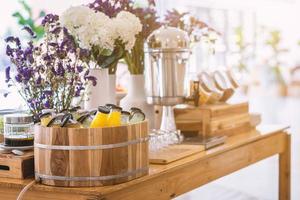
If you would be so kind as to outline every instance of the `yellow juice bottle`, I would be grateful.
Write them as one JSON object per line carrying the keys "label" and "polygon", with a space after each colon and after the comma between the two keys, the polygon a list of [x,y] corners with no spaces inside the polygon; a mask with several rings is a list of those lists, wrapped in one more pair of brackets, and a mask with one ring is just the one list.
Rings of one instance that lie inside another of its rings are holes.
{"label": "yellow juice bottle", "polygon": [[97,128],[104,127],[108,126],[108,119],[109,113],[109,109],[105,108],[107,107],[101,106],[98,109],[98,111],[95,116],[90,125],[90,128]]}
{"label": "yellow juice bottle", "polygon": [[46,127],[48,125],[52,118],[52,114],[50,113],[44,113],[40,115],[41,125]]}
{"label": "yellow juice bottle", "polygon": [[122,108],[115,106],[113,107],[111,107],[110,113],[108,117],[108,126],[120,126],[121,124],[121,114]]}

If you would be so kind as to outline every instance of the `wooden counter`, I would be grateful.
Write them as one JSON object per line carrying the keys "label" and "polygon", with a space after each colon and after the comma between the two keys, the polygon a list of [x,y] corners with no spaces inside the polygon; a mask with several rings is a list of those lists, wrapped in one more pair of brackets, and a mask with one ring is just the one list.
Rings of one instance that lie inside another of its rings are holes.
{"label": "wooden counter", "polygon": [[[273,126],[262,126],[257,129],[260,131],[252,131],[247,133],[243,133],[230,137],[224,145],[215,148],[186,158],[167,165],[151,165],[149,175],[129,182],[113,186],[81,188],[73,188],[53,187],[36,184],[25,195],[25,200],[36,200],[40,199],[49,200],[65,200],[69,199],[84,200],[109,200],[113,199],[120,200],[128,200],[141,199],[145,200],[170,199],[192,190],[205,184],[243,168],[268,157],[279,154],[279,194],[280,200],[290,200],[290,136],[286,131],[288,126],[271,125]],[[33,179],[21,180],[4,178],[0,178],[0,200],[12,200],[16,198],[21,189]]]}

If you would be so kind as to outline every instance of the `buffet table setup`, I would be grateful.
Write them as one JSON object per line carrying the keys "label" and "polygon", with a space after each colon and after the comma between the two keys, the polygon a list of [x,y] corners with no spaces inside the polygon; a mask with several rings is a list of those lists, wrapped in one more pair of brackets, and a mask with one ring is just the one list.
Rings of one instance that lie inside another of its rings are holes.
{"label": "buffet table setup", "polygon": [[[46,15],[42,21],[45,33],[41,41],[36,41],[34,32],[28,27],[24,27],[31,37],[27,45],[17,37],[11,36],[6,39],[7,45],[6,51],[12,65],[6,68],[6,81],[9,87],[16,87],[27,106],[26,111],[4,115],[4,130],[3,141],[0,145],[0,199],[58,199],[123,199],[171,199],[271,156],[279,154],[279,200],[290,200],[290,137],[287,126],[273,125],[265,126],[261,124],[260,114],[250,113],[248,101],[236,101],[234,97],[240,85],[240,81],[234,69],[228,67],[202,71],[190,76],[189,61],[193,43],[203,41],[213,44],[221,34],[191,15],[186,23],[176,20],[177,11],[170,11],[164,22],[158,20],[155,13],[155,3],[150,0],[147,8],[136,8],[130,0],[114,4],[108,1],[95,1],[94,3],[69,8],[59,16],[52,14]],[[126,62],[130,75],[128,93],[117,106],[116,95],[116,73],[119,62]],[[159,117],[155,115],[155,107],[161,107],[161,112]],[[155,125],[154,121],[160,121],[159,125]]]}
{"label": "buffet table setup", "polygon": [[[137,199],[171,199],[205,184],[234,172],[259,161],[277,154],[279,155],[279,199],[284,200],[290,199],[290,137],[287,131],[288,126],[272,125],[258,127],[258,131],[251,131],[247,133],[241,133],[228,139],[225,144],[217,147],[185,158],[166,165],[151,164],[149,168],[149,174],[141,178],[125,183],[112,186],[75,188],[46,186],[41,184],[35,184],[28,192],[25,199],[54,199],[61,200],[74,198],[79,200],[90,199],[122,199],[126,200]],[[22,188],[34,179],[27,179],[23,180],[8,178],[0,178],[0,189],[3,199],[15,199]]]}

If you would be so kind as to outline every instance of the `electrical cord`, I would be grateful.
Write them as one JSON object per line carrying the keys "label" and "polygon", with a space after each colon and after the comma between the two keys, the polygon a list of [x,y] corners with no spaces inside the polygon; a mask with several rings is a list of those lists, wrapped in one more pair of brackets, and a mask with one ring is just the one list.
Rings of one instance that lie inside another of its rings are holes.
{"label": "electrical cord", "polygon": [[32,181],[25,186],[19,194],[16,200],[22,200],[23,198],[23,197],[28,190],[29,189],[37,182],[34,180]]}

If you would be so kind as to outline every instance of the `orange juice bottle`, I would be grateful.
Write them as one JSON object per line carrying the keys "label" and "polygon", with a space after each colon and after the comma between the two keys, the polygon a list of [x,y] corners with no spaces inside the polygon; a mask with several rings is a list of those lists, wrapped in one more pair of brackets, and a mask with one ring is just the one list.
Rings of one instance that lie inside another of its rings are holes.
{"label": "orange juice bottle", "polygon": [[90,128],[97,128],[104,127],[108,126],[108,122],[109,110],[108,108],[103,106],[99,106],[98,109],[98,113],[97,111],[96,115],[92,121],[90,125]]}
{"label": "orange juice bottle", "polygon": [[112,106],[110,110],[110,113],[108,117],[108,126],[120,126],[121,124],[121,114],[122,108],[117,106]]}

